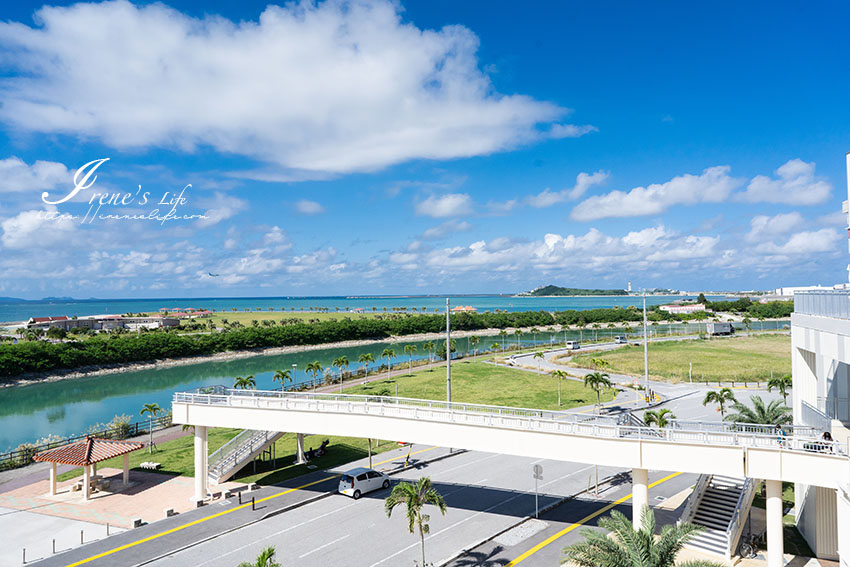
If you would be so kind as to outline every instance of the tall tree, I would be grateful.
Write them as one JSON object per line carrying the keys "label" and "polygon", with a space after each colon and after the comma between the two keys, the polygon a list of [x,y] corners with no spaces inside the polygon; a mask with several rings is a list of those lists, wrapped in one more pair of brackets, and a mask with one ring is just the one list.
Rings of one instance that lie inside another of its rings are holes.
{"label": "tall tree", "polygon": [[246,377],[236,377],[234,380],[234,389],[255,389],[256,385],[255,379],[253,375],[250,375]]}
{"label": "tall tree", "polygon": [[333,359],[332,365],[338,369],[338,373],[340,388],[340,394],[343,389],[343,374],[342,376],[343,368],[349,367],[349,361],[346,355],[342,355]]}
{"label": "tall tree", "polygon": [[597,393],[597,405],[601,405],[601,394],[605,387],[612,387],[609,375],[603,372],[595,371],[584,376],[584,387],[590,387]]}
{"label": "tall tree", "polygon": [[550,373],[558,380],[558,406],[561,407],[561,381],[567,378],[568,376],[566,372],[560,369],[556,369]]}
{"label": "tall tree", "polygon": [[475,348],[479,344],[481,339],[477,336],[473,335],[469,337],[469,342],[470,344],[474,349],[473,356],[477,356],[477,348]]}
{"label": "tall tree", "polygon": [[518,352],[521,349],[521,345],[520,340],[524,332],[520,329],[516,329],[514,332],[515,337],[516,335],[517,341],[517,348]]}
{"label": "tall tree", "polygon": [[358,363],[363,364],[364,376],[368,375],[367,374],[368,368],[368,364],[374,362],[373,354],[369,353],[363,353],[358,356]]}
{"label": "tall tree", "polygon": [[669,421],[676,418],[670,409],[665,408],[657,411],[653,410],[648,410],[644,412],[644,423],[649,426],[654,424],[661,428],[663,428],[669,425]]}
{"label": "tall tree", "polygon": [[403,347],[404,352],[409,356],[409,375],[412,375],[412,356],[417,350],[417,346],[414,344],[408,344]]}
{"label": "tall tree", "polygon": [[790,408],[782,404],[781,400],[774,400],[766,405],[763,399],[759,396],[754,395],[750,397],[752,405],[752,409],[741,402],[735,401],[732,406],[732,410],[736,413],[731,413],[723,418],[727,421],[738,423],[743,423],[777,425],[782,425],[791,423],[793,419]]}
{"label": "tall tree", "polygon": [[505,349],[505,340],[508,334],[507,330],[503,329],[499,330],[499,335],[502,339],[502,349],[500,350],[504,351]]}
{"label": "tall tree", "polygon": [[426,504],[436,505],[442,514],[446,515],[447,507],[443,498],[433,486],[429,477],[421,477],[416,483],[402,482],[396,485],[385,501],[385,511],[390,518],[394,508],[401,505],[406,506],[406,515],[408,522],[408,527],[411,534],[418,527],[421,545],[422,563],[423,567],[426,565],[425,558],[425,535],[430,532],[429,522],[430,516],[422,513]]}
{"label": "tall tree", "polygon": [[[605,531],[585,529],[582,533],[584,540],[566,547],[564,551],[567,561],[577,567],[673,567],[676,556],[683,547],[701,528],[691,523],[671,524],[663,526],[658,536],[655,535],[656,523],[653,510],[646,505],[640,512],[642,520],[640,529],[635,531],[632,521],[619,511],[613,510],[610,516],[601,518],[597,524]],[[693,560],[680,563],[677,567],[720,567],[722,564],[704,560]]]}
{"label": "tall tree", "polygon": [[495,351],[500,350],[501,347],[500,347],[499,343],[495,342],[490,345],[490,349],[491,351]]}
{"label": "tall tree", "polygon": [[390,377],[391,369],[391,360],[395,355],[395,351],[390,348],[385,348],[382,352],[381,357],[387,359],[388,378]]}
{"label": "tall tree", "polygon": [[279,382],[281,385],[281,389],[284,390],[284,386],[287,381],[292,385],[293,381],[291,370],[287,369],[288,370],[277,370],[272,378],[274,382]]}
{"label": "tall tree", "polygon": [[774,377],[769,380],[767,384],[767,388],[770,393],[774,388],[778,389],[783,398],[785,405],[787,405],[787,397],[788,393],[787,390],[791,388],[793,383],[792,377],[789,373],[780,377]]}
{"label": "tall tree", "polygon": [[149,454],[152,454],[152,436],[153,428],[152,421],[158,414],[162,412],[162,408],[155,403],[151,404],[145,404],[139,414],[143,416],[148,413],[149,419]]}
{"label": "tall tree", "polygon": [[539,351],[534,353],[533,358],[536,360],[537,364],[537,373],[540,374],[540,361],[544,359],[545,355],[542,351]]}
{"label": "tall tree", "polygon": [[725,404],[729,402],[735,402],[736,400],[734,394],[730,388],[726,387],[717,390],[710,390],[705,395],[702,404],[705,406],[710,403],[716,403],[719,407],[722,418],[725,418]]}
{"label": "tall tree", "polygon": [[315,386],[315,384],[319,373],[323,372],[324,368],[319,361],[314,361],[307,364],[305,371],[313,374],[313,382]]}
{"label": "tall tree", "polygon": [[428,341],[423,344],[423,349],[428,352],[429,370],[430,372],[433,358],[433,353],[436,348],[436,344],[432,341]]}

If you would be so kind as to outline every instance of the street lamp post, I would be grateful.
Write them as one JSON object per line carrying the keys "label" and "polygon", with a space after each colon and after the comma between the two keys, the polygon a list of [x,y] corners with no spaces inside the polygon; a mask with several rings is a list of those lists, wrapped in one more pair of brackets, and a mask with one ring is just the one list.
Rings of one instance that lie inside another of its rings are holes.
{"label": "street lamp post", "polygon": [[645,381],[645,397],[648,403],[649,400],[647,396],[649,391],[648,382],[649,373],[648,370],[648,350],[647,327],[646,300],[646,292],[644,288],[643,293],[643,319],[644,341],[644,360],[645,370],[644,374]]}
{"label": "street lamp post", "polygon": [[295,376],[297,364],[292,364],[292,383],[294,386]]}
{"label": "street lamp post", "polygon": [[446,298],[446,352],[447,362],[446,366],[447,370],[446,376],[447,384],[446,383],[447,391],[447,402],[451,402],[451,341],[450,334],[451,330],[450,323],[450,302],[449,298]]}

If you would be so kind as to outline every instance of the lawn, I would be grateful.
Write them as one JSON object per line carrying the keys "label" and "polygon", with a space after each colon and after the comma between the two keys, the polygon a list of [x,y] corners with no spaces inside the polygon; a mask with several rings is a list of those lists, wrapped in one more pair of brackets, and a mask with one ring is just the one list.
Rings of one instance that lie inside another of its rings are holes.
{"label": "lawn", "polygon": [[[458,402],[557,410],[558,395],[557,380],[550,375],[496,366],[482,362],[461,361],[452,363],[452,400]],[[430,370],[418,370],[409,375],[373,381],[367,384],[344,389],[348,394],[395,395],[396,383],[400,397],[446,400],[446,375],[444,366]],[[585,388],[582,383],[572,380],[563,380],[561,386],[562,405],[560,409],[566,409],[596,403],[596,394],[589,388]],[[614,392],[609,389],[602,396],[603,402],[613,400]]]}
{"label": "lawn", "polygon": [[[263,485],[275,484],[307,473],[317,469],[308,469],[306,465],[294,465],[296,449],[295,433],[287,433],[275,443],[277,469],[273,469],[273,463],[267,460],[257,461],[256,474],[252,465],[247,466],[231,480],[248,483],[253,482]],[[140,463],[146,461],[160,462],[162,466],[157,472],[165,474],[176,474],[194,477],[194,452],[193,437],[191,433],[186,436],[157,445],[152,455],[146,450],[130,454],[130,468],[137,470]],[[308,463],[322,469],[334,467],[368,456],[367,439],[329,436],[314,436],[305,438],[305,450],[318,447],[325,438],[330,440],[327,454]],[[210,453],[216,450],[238,433],[237,429],[209,428],[208,439]],[[396,441],[373,441],[372,448],[373,455],[398,447]],[[122,458],[118,457],[99,463],[99,468],[122,468]],[[82,475],[82,469],[75,469],[57,477],[61,481]]]}
{"label": "lawn", "polygon": [[[693,381],[765,381],[773,375],[778,376],[791,373],[791,352],[790,337],[783,335],[756,336],[650,343],[648,348],[650,373],[653,378],[677,382],[688,381],[689,363],[693,365]],[[592,367],[590,359],[600,357],[610,362],[609,372],[642,375],[644,370],[643,347],[630,345],[610,352],[600,352],[578,355],[573,358],[572,366]]]}

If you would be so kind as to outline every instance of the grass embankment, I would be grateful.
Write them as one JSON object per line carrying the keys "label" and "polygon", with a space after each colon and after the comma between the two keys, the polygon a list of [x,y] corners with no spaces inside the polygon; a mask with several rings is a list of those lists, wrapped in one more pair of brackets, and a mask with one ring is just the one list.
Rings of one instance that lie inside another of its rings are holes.
{"label": "grass embankment", "polygon": [[[494,366],[480,362],[453,362],[452,369],[453,401],[545,409],[557,409],[557,383],[553,376]],[[344,392],[350,394],[395,395],[395,387],[398,383],[399,396],[444,400],[446,383],[444,368],[415,371],[411,375],[375,380],[367,384],[346,388]],[[231,480],[242,482],[256,482],[262,485],[273,484],[311,472],[306,465],[294,465],[296,446],[295,433],[288,433],[276,442],[277,467],[274,471],[272,461],[257,461],[257,473],[250,464]],[[152,461],[161,463],[160,473],[194,476],[193,436],[187,436],[159,444],[152,455],[145,450],[130,454],[130,467],[136,470],[141,462]],[[314,436],[305,440],[305,449],[317,448],[326,437],[330,440],[328,454],[309,463],[322,469],[338,466],[367,456],[367,439],[327,436]],[[561,385],[563,409],[592,404],[596,401],[595,393],[577,381],[564,380]],[[240,431],[234,429],[210,428],[208,436],[209,452],[215,451]],[[396,448],[398,439],[391,439],[372,446],[373,455]],[[99,463],[100,468],[122,468],[122,461],[121,457]],[[59,475],[59,480],[65,480],[82,475],[81,468]],[[615,392],[608,390],[602,396],[603,402],[612,400]]]}
{"label": "grass embankment", "polygon": [[[790,337],[782,335],[766,335],[702,340],[675,341],[650,343],[648,348],[650,373],[652,378],[674,382],[688,381],[689,363],[693,365],[692,375],[694,381],[738,381],[742,382],[767,381],[772,375],[779,376],[791,373],[791,354]],[[643,347],[629,345],[613,351],[591,353],[574,356],[570,366],[592,368],[591,358],[604,358],[611,365],[607,370],[611,372],[638,375],[642,375],[644,370]]]}

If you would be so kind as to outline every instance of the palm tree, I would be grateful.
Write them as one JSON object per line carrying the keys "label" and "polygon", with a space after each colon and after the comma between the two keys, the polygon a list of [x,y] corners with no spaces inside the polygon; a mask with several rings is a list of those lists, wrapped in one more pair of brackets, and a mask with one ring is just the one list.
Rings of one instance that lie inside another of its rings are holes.
{"label": "palm tree", "polygon": [[409,375],[412,375],[412,354],[417,351],[417,346],[414,344],[408,344],[403,347],[404,352],[409,355]]}
{"label": "palm tree", "polygon": [[293,383],[292,374],[291,370],[277,370],[271,379],[276,382],[280,382],[281,386],[281,390],[283,390],[285,382]]}
{"label": "palm tree", "polygon": [[606,360],[602,358],[595,357],[590,359],[589,361],[593,366],[593,367],[597,369],[601,369],[609,367],[610,363]]}
{"label": "palm tree", "polygon": [[255,389],[256,385],[255,379],[253,375],[250,375],[246,377],[236,377],[234,380],[234,389]]}
{"label": "palm tree", "polygon": [[557,378],[558,382],[558,406],[561,407],[561,380],[566,379],[568,376],[566,372],[559,369],[557,369],[551,372],[552,375]]}
{"label": "palm tree", "polygon": [[311,372],[313,375],[313,382],[315,383],[317,379],[319,373],[323,372],[324,368],[319,361],[314,361],[307,364],[305,368],[305,372]]}
{"label": "palm tree", "polygon": [[418,527],[420,536],[422,556],[422,565],[425,566],[425,549],[424,538],[430,531],[429,523],[430,516],[422,513],[424,506],[430,504],[437,506],[441,513],[445,515],[447,507],[443,498],[433,487],[429,477],[421,477],[416,483],[402,482],[395,486],[385,502],[385,510],[389,518],[396,506],[405,505],[409,531],[414,534],[414,528]]}
{"label": "palm tree", "polygon": [[788,374],[779,377],[771,378],[766,385],[769,392],[775,387],[783,397],[784,404],[787,405],[787,390],[792,387],[792,376]]}
{"label": "palm tree", "polygon": [[429,363],[429,372],[431,369],[432,361],[432,357],[433,353],[436,348],[435,342],[430,341],[423,343],[423,349],[429,353],[428,359]]}
{"label": "palm tree", "polygon": [[759,396],[750,396],[753,407],[751,408],[742,403],[735,401],[731,407],[736,413],[731,413],[723,419],[727,421],[738,423],[781,425],[791,423],[792,420],[791,409],[778,400],[774,400],[766,405],[763,399]]}
{"label": "palm tree", "polygon": [[702,403],[705,407],[709,403],[714,403],[718,404],[721,415],[725,420],[725,404],[728,402],[735,402],[736,400],[731,388],[725,387],[718,390],[711,390],[706,393]]}
{"label": "palm tree", "polygon": [[751,325],[752,321],[748,317],[744,317],[742,321],[743,324],[748,333],[751,329]]}
{"label": "palm tree", "polygon": [[649,426],[656,424],[659,428],[663,428],[670,424],[668,420],[675,419],[675,416],[670,409],[665,408],[657,411],[650,410],[644,411],[644,423]]}
{"label": "palm tree", "polygon": [[521,348],[521,345],[520,340],[523,334],[522,330],[518,329],[517,328],[514,332],[515,337],[516,335],[517,341],[517,348],[518,352]]}
{"label": "palm tree", "polygon": [[499,343],[495,342],[490,345],[490,350],[493,351],[500,350],[500,346]]}
{"label": "palm tree", "polygon": [[151,404],[145,404],[139,414],[143,416],[147,413],[149,416],[149,454],[152,454],[152,446],[153,448],[152,435],[153,427],[152,422],[153,418],[162,412],[162,408],[155,403]]}
{"label": "palm tree", "polygon": [[[473,335],[469,337],[469,344],[473,347],[477,347],[481,339],[477,336]],[[477,356],[477,348],[475,348],[474,351],[473,356]]]}
{"label": "palm tree", "polygon": [[261,551],[261,552],[257,557],[254,563],[242,562],[236,567],[281,567],[281,565],[274,560],[276,552],[275,547],[269,546]]}
{"label": "palm tree", "polygon": [[540,332],[536,327],[532,327],[530,330],[530,331],[533,335],[533,345],[536,345],[536,334]]}
{"label": "palm tree", "polygon": [[[612,511],[610,516],[602,518],[597,522],[603,530],[584,529],[583,533],[585,540],[568,546],[564,550],[567,561],[577,567],[673,567],[675,558],[684,545],[702,528],[690,523],[664,525],[658,536],[655,535],[656,523],[653,510],[646,505],[641,511],[641,528],[636,531],[631,520],[617,510]],[[704,560],[693,560],[680,563],[677,567],[720,567],[721,564]]]}
{"label": "palm tree", "polygon": [[499,334],[502,338],[502,346],[501,350],[504,351],[505,349],[505,339],[508,333],[505,329],[499,330]]}
{"label": "palm tree", "polygon": [[358,362],[363,365],[364,372],[364,376],[366,376],[368,371],[368,364],[374,362],[373,354],[369,353],[363,353],[358,356]]}
{"label": "palm tree", "polygon": [[597,371],[588,374],[584,376],[584,387],[590,387],[597,393],[597,405],[601,405],[601,393],[605,387],[613,387],[608,374]]}
{"label": "palm tree", "polygon": [[388,378],[390,377],[391,367],[391,358],[395,357],[395,351],[389,348],[385,348],[382,352],[381,357],[383,358],[387,358],[388,374]]}
{"label": "palm tree", "polygon": [[332,366],[338,368],[340,385],[340,393],[342,392],[343,386],[343,382],[342,369],[349,367],[349,361],[346,355],[341,355],[333,360]]}
{"label": "palm tree", "polygon": [[537,373],[540,374],[540,360],[545,358],[544,357],[544,353],[541,351],[539,351],[534,353],[533,357],[537,362]]}

